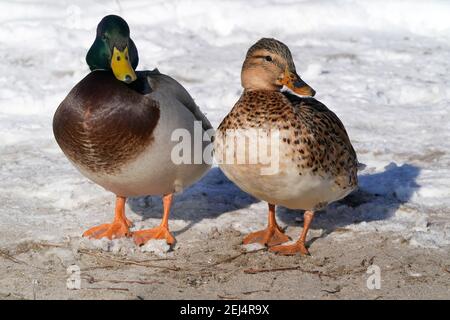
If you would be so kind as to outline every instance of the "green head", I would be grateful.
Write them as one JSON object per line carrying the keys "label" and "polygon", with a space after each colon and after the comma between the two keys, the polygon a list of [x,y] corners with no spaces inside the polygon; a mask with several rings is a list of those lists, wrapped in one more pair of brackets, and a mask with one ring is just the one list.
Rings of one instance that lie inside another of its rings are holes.
{"label": "green head", "polygon": [[118,80],[130,83],[137,78],[134,70],[138,64],[138,53],[135,45],[130,36],[130,32],[129,27],[126,21],[120,17],[115,15],[108,15],[103,18],[98,25],[97,30],[96,38],[88,52],[86,57],[86,61],[92,71],[100,69],[107,70],[112,70],[115,76]]}

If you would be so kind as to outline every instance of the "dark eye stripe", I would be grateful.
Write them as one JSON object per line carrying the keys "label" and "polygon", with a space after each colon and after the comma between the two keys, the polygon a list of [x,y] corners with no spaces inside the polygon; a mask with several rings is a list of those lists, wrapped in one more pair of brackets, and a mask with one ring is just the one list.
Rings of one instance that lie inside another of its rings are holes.
{"label": "dark eye stripe", "polygon": [[[252,57],[255,58],[259,58],[263,59],[267,61],[273,61],[272,58],[272,57],[266,55],[256,55]],[[269,57],[270,59],[271,60],[266,59]]]}
{"label": "dark eye stripe", "polygon": [[[273,58],[269,56],[272,59],[270,62],[271,62],[277,66],[281,69],[284,70],[286,66],[278,61],[278,59],[273,59]],[[259,58],[263,59],[267,61],[266,57],[267,58],[268,56],[266,55],[256,55],[252,57],[255,58]]]}

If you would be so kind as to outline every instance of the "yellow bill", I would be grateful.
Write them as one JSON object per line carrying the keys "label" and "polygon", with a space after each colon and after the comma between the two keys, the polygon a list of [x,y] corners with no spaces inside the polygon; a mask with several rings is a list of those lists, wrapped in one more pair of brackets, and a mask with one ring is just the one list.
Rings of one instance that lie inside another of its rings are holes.
{"label": "yellow bill", "polygon": [[314,96],[316,92],[307,84],[301,79],[299,75],[294,72],[290,72],[287,67],[286,67],[283,78],[281,81],[281,84],[284,85],[294,92],[300,95],[305,96]]}
{"label": "yellow bill", "polygon": [[130,63],[128,53],[128,46],[122,52],[115,47],[113,49],[113,55],[111,61],[111,67],[115,76],[118,80],[123,81],[127,83],[130,83],[137,79],[135,72]]}

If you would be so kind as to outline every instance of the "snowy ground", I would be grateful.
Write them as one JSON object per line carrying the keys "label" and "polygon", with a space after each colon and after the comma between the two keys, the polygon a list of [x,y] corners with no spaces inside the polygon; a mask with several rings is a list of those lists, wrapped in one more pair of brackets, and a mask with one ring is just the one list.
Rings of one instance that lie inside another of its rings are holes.
{"label": "snowy ground", "polygon": [[[31,283],[37,278],[44,283],[41,297],[66,298],[65,280],[48,280],[50,271],[63,273],[69,264],[92,265],[80,258],[76,249],[84,246],[91,254],[112,247],[107,243],[88,243],[79,237],[83,230],[113,218],[113,196],[85,179],[67,161],[53,139],[51,121],[55,109],[68,92],[89,70],[83,59],[94,37],[96,24],[106,14],[117,13],[127,20],[140,54],[140,69],[158,69],[180,81],[188,90],[216,128],[240,95],[240,69],[247,48],[262,36],[277,37],[291,48],[299,75],[318,92],[316,97],[337,113],[346,126],[359,158],[368,168],[360,174],[360,191],[319,214],[313,225],[311,251],[316,258],[279,258],[262,251],[260,259],[246,258],[235,268],[287,264],[318,266],[340,263],[346,267],[371,258],[382,247],[386,255],[377,262],[388,271],[396,261],[403,271],[389,276],[398,290],[376,296],[361,289],[355,297],[410,297],[410,288],[429,288],[415,297],[449,297],[450,233],[450,20],[450,3],[443,1],[295,1],[291,0],[233,1],[128,1],[10,1],[0,3],[0,236],[0,262],[4,267],[0,279],[0,296],[32,298]],[[262,228],[266,220],[266,205],[241,192],[217,170],[213,168],[203,179],[176,198],[170,226],[179,240],[170,257],[177,265],[189,260],[205,262],[241,249],[237,244],[244,233]],[[232,291],[244,283],[254,283],[243,274],[236,275],[229,265],[229,278],[218,281],[214,272],[207,287],[175,275],[165,278],[172,288],[189,287],[177,292],[176,297],[227,297],[216,281]],[[160,199],[149,198],[129,199],[128,210],[138,229],[158,225],[161,214]],[[281,295],[258,289],[256,294],[240,294],[239,298],[302,297],[313,288],[317,289],[317,297],[328,297],[311,282],[310,286],[291,288]],[[297,237],[301,225],[296,220],[301,214],[280,208],[278,217],[293,238]],[[151,253],[133,252],[134,247],[127,241],[111,244],[117,255],[155,259]],[[76,298],[136,298],[137,292],[94,291],[96,295],[79,293]],[[170,290],[159,290],[156,285],[150,291],[130,285],[129,291],[138,290],[141,297],[168,298]],[[289,286],[287,279],[300,277],[298,270],[288,272],[280,286]],[[361,287],[361,275],[352,278],[354,287]],[[350,286],[347,294],[341,297],[354,297]],[[46,246],[41,243],[52,243],[64,248]],[[222,246],[225,240],[237,246]],[[257,262],[265,259],[272,261],[262,265]],[[408,277],[423,279],[410,283]],[[142,270],[131,273],[138,276]]]}

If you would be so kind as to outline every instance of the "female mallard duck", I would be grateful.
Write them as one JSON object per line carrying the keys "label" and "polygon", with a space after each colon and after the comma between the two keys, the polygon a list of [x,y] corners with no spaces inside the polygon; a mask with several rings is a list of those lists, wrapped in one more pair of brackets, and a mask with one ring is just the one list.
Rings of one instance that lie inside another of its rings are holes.
{"label": "female mallard duck", "polygon": [[[224,174],[242,189],[256,197],[269,203],[269,213],[268,226],[265,230],[249,234],[244,240],[244,244],[257,242],[271,247],[271,251],[287,255],[299,253],[308,254],[305,244],[306,236],[315,212],[328,204],[344,197],[357,187],[357,157],[344,127],[338,117],[324,105],[310,96],[316,94],[297,74],[290,50],[286,45],[274,39],[262,38],[248,50],[242,69],[241,80],[244,90],[239,100],[220,125],[216,134],[215,145],[215,155]],[[292,245],[278,245],[289,240],[277,224],[275,216],[275,205],[281,205],[288,208],[307,210],[304,214],[304,227],[298,241]],[[245,134],[249,137],[273,135],[276,139],[267,141],[272,159],[276,159],[276,170],[262,171],[264,162],[250,162],[251,154],[239,162],[238,154],[252,146],[259,145],[258,154],[253,156],[254,160],[266,151],[264,144],[252,143],[247,140],[242,144],[236,143],[236,137],[255,129],[260,130],[257,135]],[[279,91],[285,86],[297,94],[310,97],[300,97],[291,93]],[[234,149],[234,145],[239,145],[240,149]]]}
{"label": "female mallard duck", "polygon": [[[200,127],[202,134],[212,127],[187,92],[177,81],[155,70],[151,71],[135,72],[138,62],[138,52],[130,36],[129,28],[126,22],[118,16],[110,15],[102,19],[98,26],[96,38],[86,57],[87,63],[92,71],[73,88],[58,108],[53,118],[53,130],[57,142],[67,157],[83,175],[108,190],[116,194],[115,218],[111,224],[104,224],[87,230],[82,236],[97,238],[106,237],[110,239],[132,235],[129,230],[131,223],[125,216],[125,197],[148,195],[163,195],[164,214],[161,225],[156,228],[134,232],[133,236],[136,244],[142,244],[151,239],[165,239],[170,245],[176,241],[169,231],[168,221],[173,192],[181,190],[196,181],[209,169],[209,165],[200,160],[195,164],[184,163],[176,164],[171,158],[171,152],[176,143],[171,138],[172,133],[178,129],[187,130],[194,138],[194,128]],[[206,147],[206,142],[200,141],[201,151]],[[200,126],[193,124],[200,121]]]}

